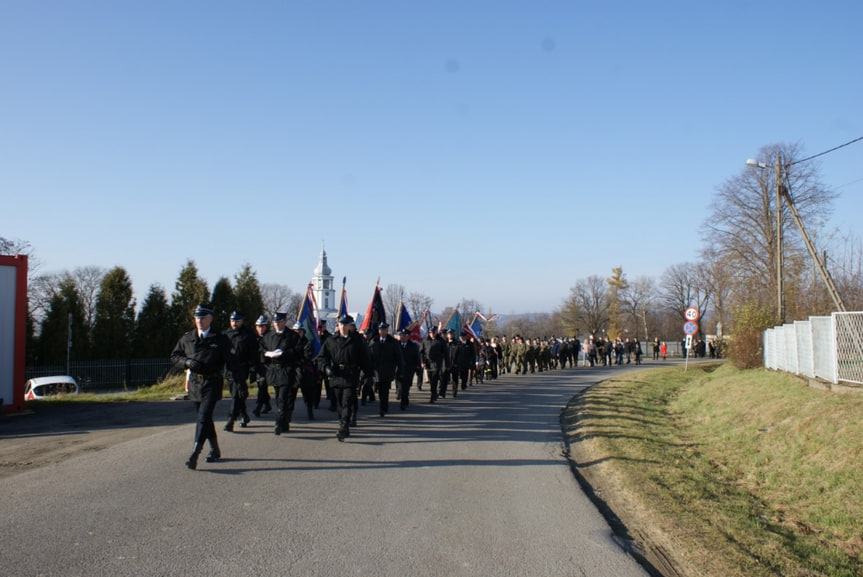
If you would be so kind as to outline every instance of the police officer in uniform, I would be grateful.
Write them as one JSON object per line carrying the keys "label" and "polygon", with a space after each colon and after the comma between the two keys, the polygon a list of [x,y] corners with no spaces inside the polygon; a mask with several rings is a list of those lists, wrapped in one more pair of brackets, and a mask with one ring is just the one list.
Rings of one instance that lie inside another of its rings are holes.
{"label": "police officer in uniform", "polygon": [[235,358],[237,365],[237,371],[227,373],[229,388],[231,393],[232,403],[229,419],[223,430],[231,432],[234,430],[234,422],[241,419],[241,427],[246,427],[250,420],[246,408],[246,400],[248,396],[248,387],[247,380],[251,371],[257,364],[259,356],[258,351],[258,342],[255,334],[251,330],[244,326],[244,314],[234,311],[230,317],[230,329],[224,333],[232,343],[231,351]]}
{"label": "police officer in uniform", "polygon": [[298,376],[299,363],[303,355],[303,347],[299,337],[295,331],[286,329],[287,318],[285,313],[279,312],[274,314],[273,325],[273,330],[269,331],[261,340],[260,347],[267,369],[266,378],[268,383],[273,385],[276,399],[276,421],[274,430],[275,436],[288,431],[293,412],[299,385]]}
{"label": "police officer in uniform", "polygon": [[190,469],[196,469],[199,456],[205,442],[209,442],[210,451],[206,458],[207,463],[217,462],[221,457],[213,416],[215,406],[222,397],[223,370],[236,371],[237,367],[231,351],[231,342],[226,336],[212,327],[213,311],[209,305],[201,304],[194,311],[195,330],[185,333],[178,341],[170,357],[175,366],[189,371],[188,380],[188,396],[196,404],[197,416],[193,451],[185,464]]}
{"label": "police officer in uniform", "polygon": [[329,377],[336,399],[340,423],[336,436],[341,443],[350,435],[350,425],[355,417],[356,403],[356,395],[362,373],[366,384],[374,383],[373,368],[368,346],[364,338],[357,333],[353,317],[344,314],[338,321],[337,333],[326,340],[315,359],[319,370]]}
{"label": "police officer in uniform", "polygon": [[260,417],[262,412],[267,413],[271,411],[271,398],[269,394],[266,378],[266,367],[260,346],[260,342],[263,337],[269,330],[269,321],[265,315],[261,315],[256,322],[255,329],[257,334],[256,341],[256,348],[257,362],[253,369],[254,376],[256,376],[258,391],[255,408],[252,412],[256,417]]}
{"label": "police officer in uniform", "polygon": [[389,325],[385,322],[381,322],[378,326],[378,337],[373,338],[369,346],[371,359],[374,366],[375,385],[379,396],[379,414],[382,418],[389,410],[389,395],[391,386],[394,379],[401,380],[404,370],[401,346],[388,331]]}

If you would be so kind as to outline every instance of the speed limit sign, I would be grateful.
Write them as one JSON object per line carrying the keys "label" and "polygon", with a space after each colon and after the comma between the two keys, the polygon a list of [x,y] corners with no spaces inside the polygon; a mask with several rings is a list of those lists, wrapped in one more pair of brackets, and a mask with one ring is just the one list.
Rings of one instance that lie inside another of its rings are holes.
{"label": "speed limit sign", "polygon": [[694,321],[698,320],[699,316],[699,310],[695,307],[690,307],[686,309],[684,315],[687,321]]}

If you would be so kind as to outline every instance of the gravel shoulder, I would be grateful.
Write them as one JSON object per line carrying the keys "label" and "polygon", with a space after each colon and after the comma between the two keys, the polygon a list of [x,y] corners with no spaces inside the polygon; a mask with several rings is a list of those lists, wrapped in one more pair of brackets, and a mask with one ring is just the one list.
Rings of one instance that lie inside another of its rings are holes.
{"label": "gravel shoulder", "polygon": [[36,406],[20,413],[3,414],[0,418],[0,479],[62,461],[80,454],[97,451],[114,445],[156,433],[167,427],[173,427],[194,422],[194,409],[192,403],[180,401],[136,401],[130,402],[63,404],[49,403]]}

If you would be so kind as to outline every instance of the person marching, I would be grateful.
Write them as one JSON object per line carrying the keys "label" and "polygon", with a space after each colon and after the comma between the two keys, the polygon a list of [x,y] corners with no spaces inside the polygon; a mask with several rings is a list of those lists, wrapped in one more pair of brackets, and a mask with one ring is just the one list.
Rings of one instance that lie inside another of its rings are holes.
{"label": "person marching", "polygon": [[307,415],[309,420],[314,420],[314,410],[319,402],[321,395],[321,384],[317,376],[317,372],[314,367],[313,360],[314,355],[312,342],[308,340],[305,331],[305,327],[298,321],[292,326],[292,330],[297,333],[302,344],[303,354],[299,363],[298,374],[299,386],[302,393],[304,403],[307,409]]}
{"label": "person marching", "polygon": [[336,398],[339,417],[339,428],[336,435],[340,442],[350,435],[350,427],[354,417],[356,393],[360,383],[360,373],[364,375],[364,381],[373,383],[373,368],[367,343],[357,332],[353,317],[344,315],[338,319],[337,334],[330,337],[323,344],[315,360],[320,371],[328,376]]}
{"label": "person marching", "polygon": [[269,321],[265,315],[261,315],[256,322],[255,328],[257,335],[256,341],[257,361],[253,371],[256,376],[258,391],[255,408],[252,412],[256,417],[260,417],[262,412],[267,413],[271,411],[271,398],[269,394],[266,378],[266,367],[260,346],[261,339],[269,331]]}
{"label": "person marching", "polygon": [[375,384],[379,397],[379,414],[382,418],[389,410],[389,395],[391,386],[394,379],[402,380],[404,369],[401,347],[393,336],[388,333],[389,325],[385,322],[381,322],[378,326],[378,337],[372,339],[369,346],[370,355],[374,368]]}
{"label": "person marching", "polygon": [[287,316],[284,312],[276,312],[273,319],[274,330],[270,331],[261,339],[260,346],[267,370],[267,382],[273,385],[276,399],[276,419],[274,434],[279,435],[290,430],[290,425],[299,384],[297,376],[300,362],[303,356],[303,345],[295,331],[286,329]]}
{"label": "person marching", "polygon": [[402,329],[399,333],[399,339],[403,362],[403,369],[397,385],[400,391],[400,410],[406,410],[409,405],[409,395],[414,374],[420,372],[420,381],[422,378],[421,365],[422,363],[419,345],[410,340],[411,332],[407,329]]}
{"label": "person marching", "polygon": [[190,469],[195,470],[205,441],[209,443],[211,449],[206,458],[207,463],[217,462],[221,457],[213,416],[216,404],[222,397],[224,369],[234,372],[237,368],[234,357],[231,353],[231,342],[226,336],[212,327],[213,311],[209,305],[199,304],[194,312],[195,330],[187,332],[179,339],[170,357],[173,364],[178,367],[189,371],[188,386],[188,397],[196,404],[197,416],[193,452],[184,464]]}
{"label": "person marching", "polygon": [[426,370],[430,386],[430,403],[435,403],[439,396],[440,387],[444,386],[442,381],[449,367],[448,358],[448,344],[440,337],[437,326],[432,326],[427,335],[422,341],[421,352],[422,368]]}
{"label": "person marching", "polygon": [[246,407],[246,400],[248,396],[248,386],[247,382],[251,369],[257,365],[259,357],[258,352],[258,343],[255,335],[249,328],[244,326],[244,314],[234,311],[230,317],[230,329],[224,333],[232,343],[231,351],[237,362],[237,371],[227,373],[228,381],[232,402],[229,419],[223,430],[230,432],[234,431],[234,422],[241,419],[241,427],[246,427],[250,420]]}

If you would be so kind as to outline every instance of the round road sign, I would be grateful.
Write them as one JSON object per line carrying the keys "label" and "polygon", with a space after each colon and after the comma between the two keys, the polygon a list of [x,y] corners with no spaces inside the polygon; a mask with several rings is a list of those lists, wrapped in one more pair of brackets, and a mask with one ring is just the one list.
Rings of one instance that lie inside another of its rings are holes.
{"label": "round road sign", "polygon": [[690,307],[686,309],[684,316],[689,321],[694,321],[698,320],[699,316],[699,310],[695,307]]}
{"label": "round road sign", "polygon": [[683,329],[686,335],[692,335],[698,332],[698,324],[693,321],[689,321],[684,324]]}

